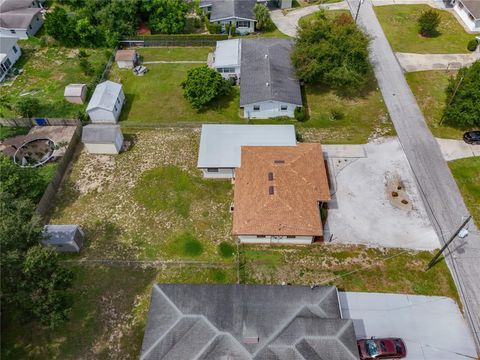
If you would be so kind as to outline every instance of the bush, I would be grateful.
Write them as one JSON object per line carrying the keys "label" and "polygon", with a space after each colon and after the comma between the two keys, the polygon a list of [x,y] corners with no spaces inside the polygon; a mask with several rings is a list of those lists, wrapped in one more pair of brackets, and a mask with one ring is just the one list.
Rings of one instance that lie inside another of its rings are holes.
{"label": "bush", "polygon": [[333,120],[339,120],[343,119],[345,115],[344,114],[341,110],[336,109],[332,109],[330,113],[330,119]]}
{"label": "bush", "polygon": [[230,30],[230,32],[232,36],[236,35],[236,25],[233,25],[232,23]]}
{"label": "bush", "polygon": [[20,97],[20,98],[16,104],[16,112],[21,116],[26,118],[30,118],[35,116],[39,114],[38,113],[40,109],[40,104],[39,100],[33,97],[29,96],[22,96],[24,97]]}
{"label": "bush", "polygon": [[88,60],[84,57],[81,57],[79,63],[80,67],[85,75],[89,76],[93,75],[94,71],[92,66]]}
{"label": "bush", "polygon": [[269,30],[273,28],[273,23],[271,19],[269,10],[268,9],[265,5],[257,3],[253,8],[253,12],[257,21],[256,26],[258,30]]}
{"label": "bush", "polygon": [[218,252],[221,257],[225,258],[229,258],[233,257],[235,253],[235,249],[234,246],[226,242],[221,242],[218,247]]}
{"label": "bush", "polygon": [[44,35],[40,37],[40,46],[43,47],[54,47],[59,45],[59,42],[53,37],[48,35]]}
{"label": "bush", "polygon": [[222,32],[222,26],[221,24],[211,23],[208,20],[207,25],[207,29],[209,30],[210,34],[221,34]]}
{"label": "bush", "polygon": [[434,10],[428,10],[423,12],[422,13],[418,20],[419,32],[422,36],[427,37],[433,37],[438,35],[438,27],[441,21],[440,16],[438,12]]}
{"label": "bush", "polygon": [[476,50],[478,45],[478,41],[475,39],[473,39],[469,41],[467,45],[467,49],[472,52]]}
{"label": "bush", "polygon": [[77,56],[79,59],[86,58],[89,56],[86,52],[85,50],[79,50],[78,54],[77,55]]}
{"label": "bush", "polygon": [[301,143],[302,141],[303,143],[304,139],[302,133],[301,133],[296,130],[295,132],[296,140],[296,141]]}
{"label": "bush", "polygon": [[294,115],[295,119],[301,122],[303,122],[307,120],[307,115],[305,107],[301,106],[303,107],[299,107],[295,108],[294,113]]}
{"label": "bush", "polygon": [[227,23],[226,25],[225,23],[225,32],[228,36],[230,33],[231,25]]}

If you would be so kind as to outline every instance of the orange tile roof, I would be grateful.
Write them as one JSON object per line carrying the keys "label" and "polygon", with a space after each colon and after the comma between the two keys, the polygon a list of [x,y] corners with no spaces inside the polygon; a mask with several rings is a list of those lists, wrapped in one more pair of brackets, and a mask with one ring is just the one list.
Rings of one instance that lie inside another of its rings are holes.
{"label": "orange tile roof", "polygon": [[241,161],[241,167],[235,170],[234,210],[233,217],[233,235],[289,235],[322,236],[323,232],[318,202],[331,200],[327,176],[321,145],[317,143],[303,143],[293,147],[289,146],[242,146]]}
{"label": "orange tile roof", "polygon": [[115,58],[116,61],[133,61],[136,51],[134,50],[117,50]]}

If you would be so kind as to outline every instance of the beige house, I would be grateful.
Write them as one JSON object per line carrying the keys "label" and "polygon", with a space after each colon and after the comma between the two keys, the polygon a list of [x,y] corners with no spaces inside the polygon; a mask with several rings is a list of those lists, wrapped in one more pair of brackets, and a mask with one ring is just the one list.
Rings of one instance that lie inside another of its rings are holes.
{"label": "beige house", "polygon": [[71,103],[80,104],[84,104],[86,99],[87,93],[87,88],[86,84],[70,84],[65,87],[64,96],[65,100]]}
{"label": "beige house", "polygon": [[121,150],[124,138],[119,125],[109,125],[91,124],[83,127],[82,140],[88,152],[92,154],[118,154]]}
{"label": "beige house", "polygon": [[119,50],[116,52],[115,61],[116,61],[119,68],[128,69],[132,69],[137,65],[138,59],[138,55],[136,51],[134,50]]}

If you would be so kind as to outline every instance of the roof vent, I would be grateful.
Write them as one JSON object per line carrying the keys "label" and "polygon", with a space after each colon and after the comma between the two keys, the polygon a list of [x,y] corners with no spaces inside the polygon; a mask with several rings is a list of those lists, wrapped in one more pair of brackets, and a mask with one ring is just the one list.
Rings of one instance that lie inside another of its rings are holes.
{"label": "roof vent", "polygon": [[265,54],[264,58],[265,56],[265,59],[268,59],[268,54]]}
{"label": "roof vent", "polygon": [[267,87],[271,86],[270,85],[267,81],[266,86]]}
{"label": "roof vent", "polygon": [[244,337],[242,342],[245,344],[255,344],[259,343],[259,337],[252,336],[250,337]]}
{"label": "roof vent", "polygon": [[269,195],[273,195],[274,193],[274,186],[269,186]]}
{"label": "roof vent", "polygon": [[273,181],[274,179],[273,172],[269,172],[268,175],[268,179],[269,181]]}
{"label": "roof vent", "polygon": [[274,160],[274,163],[277,164],[283,164],[286,162],[283,160]]}

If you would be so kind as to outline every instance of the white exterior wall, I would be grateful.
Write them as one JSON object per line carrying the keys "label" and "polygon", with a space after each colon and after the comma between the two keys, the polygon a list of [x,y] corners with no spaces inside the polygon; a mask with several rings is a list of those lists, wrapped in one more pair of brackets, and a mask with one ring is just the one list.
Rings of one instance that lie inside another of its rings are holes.
{"label": "white exterior wall", "polygon": [[222,27],[225,28],[225,24],[234,24],[236,27],[236,33],[243,35],[253,33],[255,30],[255,21],[249,20],[244,20],[246,21],[250,21],[250,27],[242,27],[240,28],[235,25],[237,25],[237,21],[243,21],[242,19],[234,18],[229,18],[231,19],[227,19],[218,21],[213,21],[218,24],[222,24]]}
{"label": "white exterior wall", "polygon": [[[11,29],[0,27],[0,36],[15,37],[16,37],[20,39],[28,39],[28,37],[27,30],[25,29]],[[11,30],[15,31],[13,32],[11,32]]]}
{"label": "white exterior wall", "polygon": [[134,65],[133,59],[129,61],[117,61],[117,64],[119,68],[126,69],[133,69]]}
{"label": "white exterior wall", "polygon": [[25,29],[12,29],[8,28],[0,27],[0,35],[4,36],[17,37],[21,39],[28,39],[28,35],[32,36],[36,34],[43,24],[44,21],[42,16],[40,13],[33,17],[29,27]]}
{"label": "white exterior wall", "polygon": [[280,0],[280,8],[283,9],[291,8],[292,6],[292,0]]}
{"label": "white exterior wall", "polygon": [[238,235],[238,239],[240,243],[251,244],[294,244],[307,245],[313,242],[313,236],[297,236],[294,238],[288,238],[285,236],[267,236],[263,238],[258,238],[257,236],[247,235]]}
{"label": "white exterior wall", "polygon": [[[280,102],[274,101],[268,101],[270,102],[265,102],[250,104],[244,106],[244,118],[256,118],[261,119],[285,116],[292,118],[294,117],[294,112],[297,105]],[[281,110],[281,105],[287,106],[287,110]],[[260,110],[254,110],[254,106],[260,106]]]}
{"label": "white exterior wall", "polygon": [[121,144],[119,148],[116,143],[104,144],[100,144],[84,143],[85,146],[88,152],[88,153],[95,154],[118,154],[120,150],[121,146]]}
{"label": "white exterior wall", "polygon": [[[221,74],[222,78],[227,79],[227,80],[231,77],[236,76],[238,80],[240,77],[240,66],[222,66],[220,67],[215,67],[216,70]],[[228,68],[235,68],[235,72],[233,73],[227,73],[219,72],[218,69],[224,68]]]}
{"label": "white exterior wall", "polygon": [[[31,36],[35,35],[42,26],[44,22],[42,15],[39,13],[33,18],[30,24],[30,27],[26,30],[27,34],[27,35]],[[31,30],[30,28],[31,26]]]}
{"label": "white exterior wall", "polygon": [[202,168],[203,176],[205,178],[211,178],[224,179],[233,178],[234,176],[234,169],[230,168],[218,168],[218,172],[208,172],[206,168]]}
{"label": "white exterior wall", "polygon": [[16,43],[14,46],[16,48],[17,52],[16,54],[13,50],[13,46],[12,47],[6,55],[7,56],[3,59],[2,64],[6,63],[6,59],[10,59],[11,64],[8,70],[4,72],[0,77],[0,82],[4,79],[7,74],[9,69],[11,69],[17,61],[21,56],[22,52],[21,53],[21,48]]}
{"label": "white exterior wall", "polygon": [[117,123],[125,100],[125,96],[122,89],[119,94],[118,99],[116,106],[117,110],[110,111],[102,108],[94,108],[87,111],[92,123]]}
{"label": "white exterior wall", "polygon": [[473,21],[472,20],[469,16],[469,14],[466,8],[465,7],[461,8],[460,9],[459,1],[456,1],[454,8],[454,9],[459,16],[468,28],[472,31],[480,31],[480,19]]}

